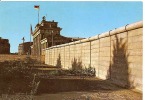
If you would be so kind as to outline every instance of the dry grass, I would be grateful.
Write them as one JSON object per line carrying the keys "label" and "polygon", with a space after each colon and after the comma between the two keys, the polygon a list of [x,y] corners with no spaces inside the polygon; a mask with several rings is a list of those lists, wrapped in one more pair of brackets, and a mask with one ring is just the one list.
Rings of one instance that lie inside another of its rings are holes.
{"label": "dry grass", "polygon": [[[8,100],[12,98],[16,98],[14,100],[17,98],[19,100],[21,100],[27,97],[28,100],[33,100],[32,99],[33,95],[36,93],[40,82],[39,80],[35,78],[36,76],[37,75],[33,73],[32,66],[28,66],[33,63],[35,62],[32,59],[28,58],[27,58],[24,60],[7,61],[5,61],[0,63],[0,94],[4,100],[6,100],[4,99]],[[12,95],[14,96],[11,96]],[[31,96],[31,99],[30,98]]]}

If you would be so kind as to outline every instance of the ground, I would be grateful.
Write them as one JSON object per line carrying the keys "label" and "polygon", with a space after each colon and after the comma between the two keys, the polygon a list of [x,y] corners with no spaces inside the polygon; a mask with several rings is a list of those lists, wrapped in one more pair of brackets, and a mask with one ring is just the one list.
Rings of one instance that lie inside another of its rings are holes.
{"label": "ground", "polygon": [[[70,78],[66,77],[61,78],[57,77],[58,78],[45,79],[47,78],[42,79],[37,92],[39,92],[33,98],[33,100],[138,100],[142,100],[142,94],[131,90],[122,88],[113,84],[108,81],[106,81],[94,78],[87,78],[83,79],[76,77]],[[32,100],[28,96],[30,95],[21,95],[21,99],[20,98],[20,94],[18,100]],[[17,97],[14,95],[9,95],[9,98],[16,98],[18,97],[16,94]],[[14,99],[3,99],[1,98],[0,100],[16,100]]]}
{"label": "ground", "polygon": [[92,91],[80,92],[75,91],[73,92],[65,92],[54,94],[45,94],[37,96],[34,97],[34,100],[142,100],[142,95],[128,90],[111,91],[101,90],[103,91],[97,90],[99,91],[95,91],[91,92]]}
{"label": "ground", "polygon": [[[133,90],[126,89],[121,87],[114,84],[109,80],[102,80],[95,77],[85,76],[86,77],[78,76],[70,76],[62,75],[65,73],[61,73],[61,76],[59,75],[57,70],[63,70],[59,68],[56,68],[58,69],[51,67],[52,68],[45,67],[47,66],[40,67],[36,67],[36,64],[33,70],[33,68],[32,67],[33,73],[34,71],[37,75],[36,78],[34,82],[38,83],[39,80],[40,82],[39,86],[38,84],[37,92],[35,95],[31,95],[29,89],[30,89],[30,85],[29,83],[33,81],[33,78],[28,79],[26,78],[17,77],[11,80],[3,79],[3,81],[0,81],[0,91],[1,95],[0,96],[0,100],[142,100],[142,93],[131,91]],[[12,74],[10,72],[9,78],[10,76],[11,75],[16,75],[16,73]],[[20,77],[19,71],[19,69],[17,73]],[[8,87],[9,91],[7,91],[6,87]],[[16,64],[14,63],[9,63],[14,65]],[[20,65],[22,64],[24,63],[20,63]],[[7,61],[6,65],[8,63]],[[14,91],[15,93],[12,92]],[[9,93],[11,94],[6,94]]]}
{"label": "ground", "polygon": [[[53,92],[51,92],[48,94],[44,92],[43,94],[36,95],[34,98],[34,100],[142,100],[142,94],[137,92],[135,92],[131,90],[122,88],[113,84],[108,81],[104,81],[99,79],[93,78],[89,79],[89,78],[85,79],[84,79],[81,81],[78,79],[79,80],[77,88],[77,84],[71,82],[70,84],[68,81],[68,84],[64,84],[63,88],[68,88],[68,87],[69,83],[71,86],[70,85],[69,87],[73,87],[73,89],[70,88],[69,90],[67,89],[63,89],[65,90],[60,89],[60,91],[55,91],[55,89],[53,89],[53,86],[59,87],[56,85],[60,84],[61,84],[61,80],[58,84],[53,85],[53,80],[51,85],[50,83],[51,87],[52,85]],[[64,78],[67,80],[70,80],[66,78]],[[75,85],[76,86],[72,86],[73,85],[71,84]],[[83,87],[85,88],[83,89],[82,89]],[[60,86],[62,85],[58,85]],[[85,87],[83,86],[87,86]],[[39,90],[38,91],[39,93]]]}

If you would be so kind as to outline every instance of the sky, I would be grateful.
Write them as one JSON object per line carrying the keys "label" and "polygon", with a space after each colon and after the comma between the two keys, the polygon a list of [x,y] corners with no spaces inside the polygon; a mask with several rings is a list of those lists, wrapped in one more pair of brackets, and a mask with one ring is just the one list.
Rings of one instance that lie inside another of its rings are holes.
{"label": "sky", "polygon": [[4,38],[9,40],[11,46],[10,50],[12,54],[13,53],[18,52],[18,45],[22,42],[22,38],[25,37],[25,42],[29,42],[30,40],[30,26],[31,24],[34,31],[35,27],[35,26],[38,22],[38,12],[35,8],[34,10],[34,5],[40,5],[40,15],[39,20],[41,21],[43,16],[46,16],[46,20],[50,21],[54,20],[54,21],[58,22],[58,26],[62,28],[61,35],[68,37],[81,37],[86,38],[94,36],[108,31],[117,28],[124,26],[127,24],[129,24],[143,20],[143,3],[140,1],[119,1],[121,2],[115,1],[103,1],[105,2],[97,1],[44,1],[40,2],[36,1],[8,1],[1,1],[0,4],[0,37]]}

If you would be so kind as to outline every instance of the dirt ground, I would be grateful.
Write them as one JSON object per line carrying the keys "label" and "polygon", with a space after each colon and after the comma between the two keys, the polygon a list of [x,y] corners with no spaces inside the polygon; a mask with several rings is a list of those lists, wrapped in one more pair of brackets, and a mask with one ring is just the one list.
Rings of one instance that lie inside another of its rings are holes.
{"label": "dirt ground", "polygon": [[138,93],[128,90],[120,90],[116,91],[102,90],[97,90],[95,91],[85,91],[87,92],[83,91],[81,92],[76,91],[68,92],[63,92],[51,94],[45,94],[37,95],[31,98],[31,96],[21,95],[12,95],[5,98],[0,98],[0,100],[142,100],[142,94]]}
{"label": "dirt ground", "polygon": [[133,92],[128,90],[120,90],[116,91],[100,90],[96,90],[98,91],[94,91],[80,92],[75,91],[73,92],[65,92],[53,94],[44,94],[37,96],[34,97],[34,100],[142,100],[142,95],[138,93]]}
{"label": "dirt ground", "polygon": [[[70,79],[69,82],[66,78],[66,80],[61,79],[64,83],[65,81],[64,85],[63,85],[65,89],[56,89],[59,91],[55,91],[55,88],[52,86],[56,86],[56,88],[59,88],[59,86],[63,87],[59,84],[62,84],[61,80],[58,81],[58,84],[54,84],[53,82],[56,80],[51,80],[52,84],[51,85],[52,88],[50,89],[47,89],[50,91],[49,93],[41,92],[43,94],[39,94],[34,97],[34,100],[142,100],[142,94],[138,92],[135,92],[131,90],[122,88],[113,84],[108,81],[105,81],[97,79],[91,78],[93,79],[88,78],[90,79],[84,79],[80,81],[80,79],[71,81]],[[72,87],[74,88],[72,89],[71,85],[76,85]],[[51,89],[54,91],[52,92],[51,93]],[[38,90],[38,92],[40,91],[42,90]],[[76,81],[77,83],[74,82]],[[67,83],[66,81],[67,80]],[[41,85],[40,86],[41,88]],[[69,85],[71,86],[68,86]]]}
{"label": "dirt ground", "polygon": [[[128,89],[125,89],[114,84],[107,80],[103,80],[96,78],[79,77],[69,76],[68,77],[64,76],[47,77],[47,75],[44,75],[45,77],[42,76],[39,81],[40,81],[40,83],[37,90],[37,94],[33,96],[28,95],[30,94],[25,94],[7,95],[8,94],[0,96],[0,100],[142,100],[142,94],[137,92],[132,91]],[[8,82],[13,84],[11,88],[16,88],[16,90],[23,90],[27,89],[25,86],[25,82],[22,82],[25,80],[21,79],[23,80],[16,81],[14,80]],[[50,69],[46,68],[41,68],[39,69],[42,75],[43,72],[43,74],[49,70],[55,70],[54,68]],[[4,89],[6,87],[0,87],[0,88]],[[0,84],[5,84],[2,82],[0,82]],[[4,86],[2,85],[0,85],[0,86]],[[38,72],[37,69],[36,71]],[[27,82],[26,79],[25,81]]]}
{"label": "dirt ground", "polygon": [[[132,90],[122,88],[111,83],[109,81],[91,78],[82,79],[76,78],[62,78],[56,79],[58,78],[53,79],[49,79],[45,78],[47,79],[42,79],[39,86],[37,92],[39,93],[34,96],[30,97],[32,96],[22,94],[16,95],[8,95],[7,99],[1,98],[0,99],[1,100],[142,100],[142,94],[138,92],[130,91]],[[34,99],[31,99],[32,98]]]}

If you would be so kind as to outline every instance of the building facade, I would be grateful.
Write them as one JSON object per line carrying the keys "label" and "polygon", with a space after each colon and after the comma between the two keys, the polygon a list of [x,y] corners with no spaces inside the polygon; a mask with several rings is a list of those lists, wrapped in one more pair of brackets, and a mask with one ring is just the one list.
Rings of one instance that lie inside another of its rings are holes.
{"label": "building facade", "polygon": [[8,39],[2,39],[0,36],[0,54],[10,54],[10,44]]}
{"label": "building facade", "polygon": [[58,22],[53,21],[55,20],[51,21],[46,21],[45,17],[43,17],[41,23],[36,25],[35,29],[32,35],[33,35],[33,45],[31,46],[32,54],[32,55],[39,56],[42,54],[42,50],[49,47],[56,45],[64,44],[70,42],[82,39],[83,38],[74,38],[66,37],[61,35],[60,32],[63,29],[59,27],[58,26]]}
{"label": "building facade", "polygon": [[31,45],[33,45],[33,42],[26,42],[19,44],[18,49],[18,54],[20,55],[24,55],[31,54]]}

